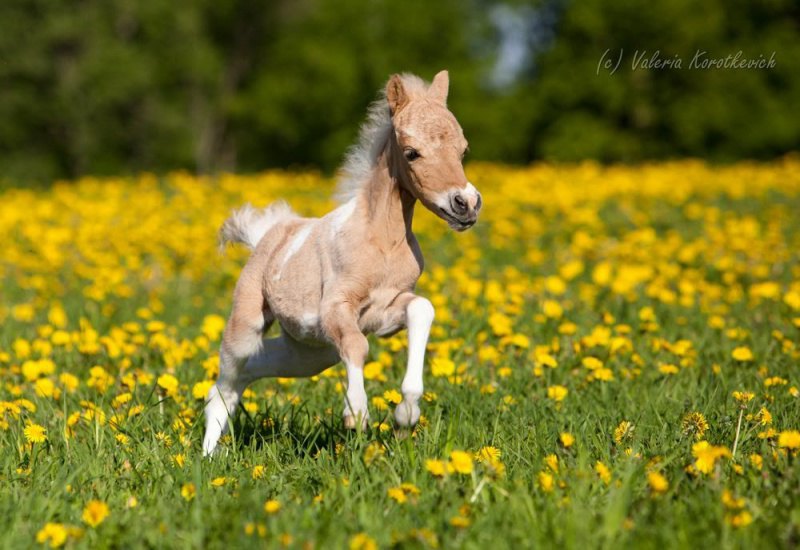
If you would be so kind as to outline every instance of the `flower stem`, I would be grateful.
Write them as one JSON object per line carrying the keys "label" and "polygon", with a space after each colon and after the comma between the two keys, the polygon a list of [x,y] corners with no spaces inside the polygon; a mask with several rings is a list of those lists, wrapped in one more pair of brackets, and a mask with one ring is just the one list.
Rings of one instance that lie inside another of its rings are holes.
{"label": "flower stem", "polygon": [[732,452],[732,460],[735,460],[735,457],[739,439],[744,409],[740,409],[740,413],[738,421],[735,439]]}

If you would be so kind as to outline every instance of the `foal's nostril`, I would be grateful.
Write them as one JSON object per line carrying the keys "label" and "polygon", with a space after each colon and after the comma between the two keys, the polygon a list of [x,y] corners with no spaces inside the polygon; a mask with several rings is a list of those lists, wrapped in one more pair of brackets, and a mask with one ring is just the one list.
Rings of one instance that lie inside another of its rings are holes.
{"label": "foal's nostril", "polygon": [[451,202],[453,209],[456,214],[461,215],[467,213],[468,209],[468,204],[466,200],[459,194],[455,194],[452,198]]}
{"label": "foal's nostril", "polygon": [[475,206],[475,210],[476,212],[480,210],[482,206],[482,198],[479,192],[477,195],[477,198]]}

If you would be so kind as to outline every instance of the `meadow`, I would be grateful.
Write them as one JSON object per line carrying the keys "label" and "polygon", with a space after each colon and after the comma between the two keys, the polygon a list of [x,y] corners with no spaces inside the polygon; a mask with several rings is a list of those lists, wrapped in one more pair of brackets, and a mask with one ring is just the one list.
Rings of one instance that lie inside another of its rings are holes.
{"label": "meadow", "polygon": [[796,547],[800,540],[800,157],[715,167],[691,160],[637,166],[468,164],[467,173],[482,193],[485,207],[475,228],[459,235],[419,206],[414,223],[427,264],[418,288],[437,310],[427,357],[422,421],[412,432],[395,429],[391,415],[405,367],[406,334],[372,340],[366,375],[373,426],[365,434],[343,430],[341,416],[344,371],[339,365],[309,380],[262,380],[251,387],[219,457],[202,459],[203,401],[219,367],[216,354],[235,282],[248,251],[236,247],[219,254],[216,232],[231,209],[248,201],[260,207],[282,196],[303,215],[320,215],[331,208],[332,180],[311,172],[199,177],[184,173],[58,182],[38,191],[4,186],[0,198],[0,474],[0,547],[205,548],[242,547],[333,548],[703,547]]}

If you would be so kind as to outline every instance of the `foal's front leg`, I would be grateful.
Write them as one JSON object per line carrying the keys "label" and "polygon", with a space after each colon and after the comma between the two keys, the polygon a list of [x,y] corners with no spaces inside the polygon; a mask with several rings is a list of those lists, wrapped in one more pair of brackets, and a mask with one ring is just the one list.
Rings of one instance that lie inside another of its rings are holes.
{"label": "foal's front leg", "polygon": [[324,330],[336,347],[341,359],[345,364],[347,376],[347,386],[343,416],[345,428],[352,429],[359,428],[366,429],[369,418],[363,371],[364,365],[368,352],[368,341],[359,328],[356,313],[348,302],[341,302],[323,306],[322,321]]}
{"label": "foal's front leg", "polygon": [[423,297],[413,295],[405,307],[406,324],[408,331],[408,360],[406,373],[402,383],[401,389],[403,396],[402,402],[396,407],[394,415],[398,424],[402,426],[415,426],[420,416],[419,400],[423,393],[423,372],[425,352],[430,330],[434,317],[435,311],[430,301]]}

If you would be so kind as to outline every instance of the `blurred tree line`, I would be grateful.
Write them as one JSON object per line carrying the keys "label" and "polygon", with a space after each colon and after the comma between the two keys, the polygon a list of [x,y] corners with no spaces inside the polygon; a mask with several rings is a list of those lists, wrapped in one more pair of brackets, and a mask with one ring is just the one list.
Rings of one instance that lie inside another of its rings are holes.
{"label": "blurred tree line", "polygon": [[[800,122],[792,108],[800,99],[800,5],[793,0],[682,0],[614,2],[610,0],[459,1],[319,0],[247,0],[175,2],[164,0],[3,0],[0,6],[0,171],[5,177],[26,180],[183,168],[204,172],[220,170],[248,171],[278,166],[316,166],[330,172],[355,138],[366,107],[392,72],[412,71],[428,79],[444,67],[451,73],[450,105],[470,139],[472,158],[521,163],[537,159],[623,161],[695,155],[721,161],[745,157],[768,158],[799,148]],[[724,69],[690,70],[688,64],[699,49],[716,59],[742,50],[747,59],[775,53],[775,68],[762,70]],[[658,50],[662,59],[683,58],[682,69],[633,69],[630,64],[637,53],[649,59]],[[599,64],[605,52],[615,62],[622,51],[622,64],[613,74]]]}

